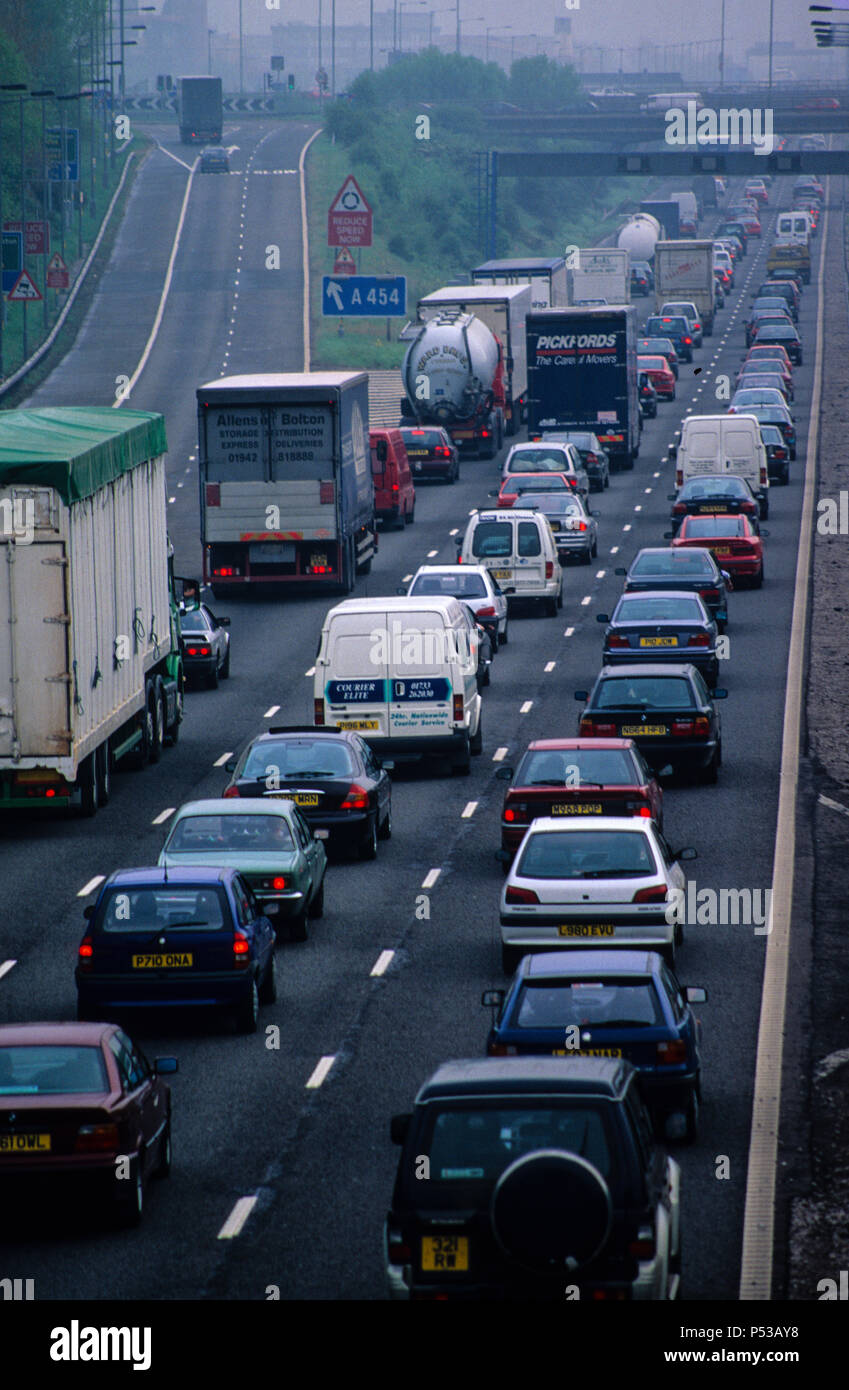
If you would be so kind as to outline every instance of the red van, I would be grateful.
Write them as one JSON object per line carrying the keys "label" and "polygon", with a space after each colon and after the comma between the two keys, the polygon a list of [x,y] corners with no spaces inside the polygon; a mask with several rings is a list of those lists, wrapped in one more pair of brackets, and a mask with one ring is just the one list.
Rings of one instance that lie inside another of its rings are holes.
{"label": "red van", "polygon": [[369,434],[375,495],[375,511],[377,518],[388,526],[393,525],[400,528],[413,522],[415,509],[415,490],[406,449],[400,429],[396,428],[371,429]]}

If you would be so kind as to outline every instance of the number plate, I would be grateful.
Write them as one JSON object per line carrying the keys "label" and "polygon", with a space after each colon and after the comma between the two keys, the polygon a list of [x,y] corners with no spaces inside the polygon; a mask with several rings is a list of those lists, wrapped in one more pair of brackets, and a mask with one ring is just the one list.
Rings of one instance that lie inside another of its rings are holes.
{"label": "number plate", "polygon": [[309,567],[314,568],[327,567],[328,563],[328,558],[326,553],[311,553],[309,561]]}
{"label": "number plate", "polygon": [[189,968],[193,966],[193,954],[185,952],[161,953],[132,955],[132,969],[142,969],[146,968],[155,969]]}
{"label": "number plate", "polygon": [[701,513],[706,513],[715,514],[724,511],[725,505],[724,503],[717,502],[712,504],[701,504],[697,510]]}
{"label": "number plate", "polygon": [[722,558],[726,558],[731,556],[733,552],[728,549],[713,548],[713,554],[718,557]]}
{"label": "number plate", "polygon": [[612,1058],[621,1058],[623,1054],[621,1048],[591,1048],[587,1049],[559,1049],[553,1050],[551,1055],[556,1056],[590,1056]]}
{"label": "number plate", "polygon": [[292,798],[297,806],[315,807],[320,804],[320,797],[316,794],[295,794]]}
{"label": "number plate", "polygon": [[491,571],[494,578],[500,580],[508,580],[512,578],[512,570],[508,569],[495,569]]}
{"label": "number plate", "polygon": [[667,730],[666,726],[657,726],[623,725],[620,731],[621,737],[646,736],[662,736],[666,734]]}
{"label": "number plate", "polygon": [[615,929],[612,924],[560,924],[558,930],[560,936],[569,937],[612,937]]}
{"label": "number plate", "polygon": [[52,1143],[50,1133],[10,1134],[0,1134],[0,1154],[46,1153],[51,1151]]}
{"label": "number plate", "polygon": [[640,647],[648,647],[652,648],[665,647],[678,647],[678,637],[641,637],[639,640]]}
{"label": "number plate", "polygon": [[565,803],[551,805],[551,813],[553,816],[562,815],[602,815],[602,803],[583,804],[575,803],[571,804]]}
{"label": "number plate", "polygon": [[559,521],[553,521],[549,519],[549,526],[552,532],[558,532],[561,530]]}
{"label": "number plate", "polygon": [[335,727],[344,730],[379,730],[379,720],[353,720],[351,721],[339,721]]}
{"label": "number plate", "polygon": [[468,1238],[464,1236],[447,1235],[422,1238],[422,1270],[426,1272],[467,1272],[469,1268],[469,1245]]}

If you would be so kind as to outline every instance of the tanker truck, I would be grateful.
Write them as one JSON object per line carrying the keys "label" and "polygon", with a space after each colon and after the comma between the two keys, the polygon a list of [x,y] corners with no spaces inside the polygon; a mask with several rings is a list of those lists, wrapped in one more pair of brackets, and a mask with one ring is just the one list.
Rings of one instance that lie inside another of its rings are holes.
{"label": "tanker truck", "polygon": [[617,246],[630,252],[631,264],[635,261],[652,261],[656,243],[663,235],[660,222],[652,215],[645,213],[634,214],[618,233]]}
{"label": "tanker truck", "polygon": [[478,317],[454,308],[445,308],[421,324],[407,349],[402,366],[402,379],[406,395],[401,402],[402,426],[442,426],[462,452],[492,459],[501,447],[505,430],[504,358],[500,341]]}

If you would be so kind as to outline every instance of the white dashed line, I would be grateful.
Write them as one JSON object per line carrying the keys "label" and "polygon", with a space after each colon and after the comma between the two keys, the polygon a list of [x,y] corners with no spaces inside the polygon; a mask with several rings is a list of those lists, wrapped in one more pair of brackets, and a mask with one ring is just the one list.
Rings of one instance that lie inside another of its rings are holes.
{"label": "white dashed line", "polygon": [[641,504],[637,504],[634,508],[635,513],[636,512],[641,512],[642,510],[642,506]]}
{"label": "white dashed line", "polygon": [[427,553],[427,558],[435,558],[438,554],[438,550],[434,549]]}
{"label": "white dashed line", "polygon": [[453,528],[448,533],[451,538],[459,534],[459,528]]}
{"label": "white dashed line", "polygon": [[624,524],[622,530],[623,528],[623,532],[629,532],[632,528],[631,524]]}
{"label": "white dashed line", "polygon": [[169,504],[173,504],[177,501],[175,496],[172,496],[168,498],[168,500]]}
{"label": "white dashed line", "polygon": [[584,597],[581,601],[581,606],[588,606],[592,601],[592,597],[588,595]]}
{"label": "white dashed line", "polygon": [[272,717],[279,712],[280,706],[278,705],[273,705],[266,711],[263,717],[267,719]]}
{"label": "white dashed line", "polygon": [[233,751],[228,751],[221,755],[213,764],[214,767],[222,767],[229,759],[233,757]]}
{"label": "white dashed line", "polygon": [[600,580],[604,578],[606,574],[606,570],[601,568],[596,574],[596,579]]}
{"label": "white dashed line", "polygon": [[818,794],[818,799],[819,803],[828,808],[843,814],[849,817],[849,809],[841,804],[829,798],[822,794]]}
{"label": "white dashed line", "polygon": [[248,1197],[239,1198],[218,1234],[218,1239],[232,1239],[239,1235],[258,1200],[257,1193]]}
{"label": "white dashed line", "polygon": [[306,1089],[318,1089],[323,1083],[331,1069],[336,1059],[336,1054],[323,1056],[318,1063],[306,1084]]}
{"label": "white dashed line", "polygon": [[433,888],[441,874],[441,868],[432,868],[427,874],[421,885],[422,889],[427,890]]}
{"label": "white dashed line", "polygon": [[533,701],[529,700],[524,702],[520,707],[520,714],[525,714],[529,712],[533,706]]}
{"label": "white dashed line", "polygon": [[461,818],[470,819],[474,814],[479,804],[477,801],[469,801],[466,805],[461,814]]}
{"label": "white dashed line", "polygon": [[402,579],[402,583],[409,583],[412,579],[412,573],[405,575]]}
{"label": "white dashed line", "polygon": [[619,550],[619,546],[613,546],[610,550],[610,555],[614,555],[618,554]]}
{"label": "white dashed line", "polygon": [[370,972],[370,976],[374,977],[378,977],[383,975],[394,958],[395,950],[388,949],[381,952]]}
{"label": "white dashed line", "polygon": [[650,487],[644,489],[644,494],[649,496],[652,492],[654,490]]}
{"label": "white dashed line", "polygon": [[555,669],[556,663],[555,661],[549,661],[544,668],[544,673],[551,673]]}
{"label": "white dashed line", "polygon": [[104,880],[105,875],[97,875],[87,882],[85,886],[77,893],[77,897],[85,897],[92,893]]}
{"label": "white dashed line", "polygon": [[0,978],[8,974],[15,965],[17,963],[15,959],[9,959],[0,966]]}
{"label": "white dashed line", "polygon": [[574,633],[575,630],[574,627],[568,627],[564,632],[564,637],[571,637]]}
{"label": "white dashed line", "polygon": [[313,666],[304,673],[306,677],[310,677],[314,676],[317,667]]}
{"label": "white dashed line", "polygon": [[660,477],[661,475],[659,471],[655,472],[654,472],[652,476],[656,479]]}
{"label": "white dashed line", "polygon": [[506,756],[508,752],[508,747],[499,747],[493,755],[492,761],[501,762]]}
{"label": "white dashed line", "polygon": [[174,813],[176,808],[170,807],[165,809],[156,816],[151,823],[154,825],[158,825],[163,823],[171,817]]}

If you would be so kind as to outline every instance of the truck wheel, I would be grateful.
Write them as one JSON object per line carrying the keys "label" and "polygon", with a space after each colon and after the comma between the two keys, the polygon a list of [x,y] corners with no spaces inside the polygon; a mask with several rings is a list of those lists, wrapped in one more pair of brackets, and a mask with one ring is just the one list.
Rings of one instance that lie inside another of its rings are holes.
{"label": "truck wheel", "polygon": [[349,538],[344,549],[340,589],[343,594],[349,594],[353,591],[355,580],[355,555],[353,538]]}
{"label": "truck wheel", "polygon": [[149,752],[149,760],[153,765],[161,760],[165,733],[166,712],[164,704],[164,694],[161,680],[157,678],[152,689],[152,703],[153,735]]}
{"label": "truck wheel", "polygon": [[181,682],[177,687],[175,703],[175,714],[174,721],[168,731],[172,746],[177,744],[179,740],[180,728],[184,715],[184,690]]}
{"label": "truck wheel", "polygon": [[112,755],[111,745],[108,740],[103,744],[99,746],[95,754],[95,762],[99,805],[105,806],[109,803],[111,791]]}
{"label": "truck wheel", "polygon": [[230,674],[230,665],[231,649],[228,641],[226,655],[220,671],[221,678],[224,679],[229,678]]}
{"label": "truck wheel", "polygon": [[84,761],[80,768],[79,775],[79,783],[81,791],[81,813],[85,818],[93,817],[97,812],[99,805],[99,797],[98,782],[96,770],[96,753],[91,753]]}
{"label": "truck wheel", "polygon": [[626,471],[631,471],[634,467],[635,453],[629,453],[623,457],[623,469]]}
{"label": "truck wheel", "polygon": [[150,758],[150,750],[153,739],[153,722],[152,705],[149,687],[146,692],[147,700],[143,713],[141,726],[142,738],[133,751],[130,764],[135,770],[142,770],[147,764]]}

